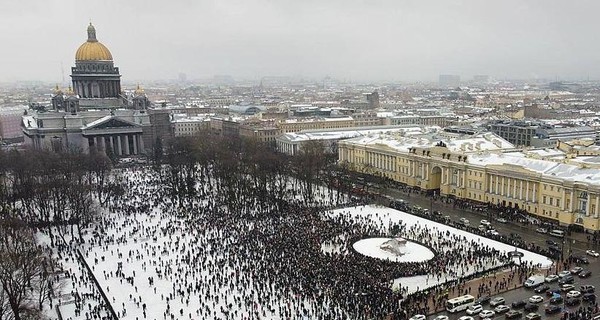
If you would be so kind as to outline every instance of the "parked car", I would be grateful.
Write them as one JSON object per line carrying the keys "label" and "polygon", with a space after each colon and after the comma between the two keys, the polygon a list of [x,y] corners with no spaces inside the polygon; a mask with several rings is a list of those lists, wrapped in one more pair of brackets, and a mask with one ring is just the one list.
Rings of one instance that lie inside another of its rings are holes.
{"label": "parked car", "polygon": [[510,310],[505,314],[505,318],[508,319],[518,319],[522,317],[522,312],[515,310]]}
{"label": "parked car", "polygon": [[490,296],[483,296],[475,300],[475,304],[484,305],[489,303],[489,302],[491,298]]}
{"label": "parked car", "polygon": [[563,276],[571,275],[570,271],[568,270],[562,270],[564,271],[560,271],[558,274],[559,277],[561,278],[565,277]]}
{"label": "parked car", "polygon": [[474,315],[480,313],[482,310],[483,312],[483,307],[480,305],[472,305],[467,308],[466,313],[469,315]]}
{"label": "parked car", "polygon": [[524,310],[528,312],[535,311],[537,311],[539,307],[539,305],[534,303],[528,303],[524,306]]}
{"label": "parked car", "polygon": [[559,277],[558,275],[554,274],[550,275],[549,274],[546,278],[545,276],[545,282],[550,283],[557,281],[558,281]]}
{"label": "parked car", "polygon": [[541,315],[537,313],[530,313],[525,316],[525,319],[528,320],[538,320],[542,319]]}
{"label": "parked car", "polygon": [[590,256],[597,257],[599,257],[600,255],[600,253],[599,253],[594,250],[586,250],[586,254]]}
{"label": "parked car", "polygon": [[559,295],[557,296],[552,297],[549,301],[550,304],[562,304],[563,302],[564,301],[562,296]]}
{"label": "parked car", "polygon": [[543,285],[536,287],[534,290],[535,293],[543,293],[550,289],[550,286],[546,285]]}
{"label": "parked car", "polygon": [[479,317],[482,319],[489,319],[494,317],[495,316],[495,312],[491,310],[484,310],[479,313]]}
{"label": "parked car", "polygon": [[497,218],[496,221],[502,223],[507,223],[507,220],[503,218]]}
{"label": "parked car", "polygon": [[545,312],[547,314],[553,314],[557,313],[561,311],[561,307],[560,307],[556,305],[551,304],[547,306],[546,305]]}
{"label": "parked car", "polygon": [[582,295],[580,291],[572,290],[573,291],[569,291],[566,295],[567,298],[578,298],[582,296],[580,295]]}
{"label": "parked car", "polygon": [[496,297],[490,301],[490,305],[491,307],[495,307],[502,304],[505,304],[505,299],[502,297]]}
{"label": "parked car", "polygon": [[552,240],[548,239],[546,240],[546,244],[547,244],[551,246],[558,246],[558,243]]}
{"label": "parked car", "polygon": [[440,315],[436,317],[432,320],[449,320],[449,317],[445,315]]}
{"label": "parked car", "polygon": [[461,316],[461,317],[457,319],[459,320],[473,320],[475,319],[471,316]]}
{"label": "parked car", "polygon": [[582,285],[579,291],[583,293],[594,293],[595,291],[595,287],[592,285]]}
{"label": "parked car", "polygon": [[579,264],[589,264],[589,259],[587,257],[583,256],[571,256],[571,260],[576,263]]}
{"label": "parked car", "polygon": [[562,292],[568,292],[575,289],[575,286],[571,284],[565,284],[561,285],[561,288],[560,288]]}
{"label": "parked car", "polygon": [[569,276],[561,277],[563,278],[559,279],[558,283],[562,285],[563,284],[570,284],[574,283],[575,278],[571,275],[567,275]]}
{"label": "parked car", "polygon": [[545,228],[538,228],[537,227],[536,232],[544,234],[548,233],[548,230]]}
{"label": "parked car", "polygon": [[527,303],[527,301],[525,300],[518,300],[511,303],[511,307],[514,309],[519,309],[524,307]]}
{"label": "parked car", "polygon": [[487,220],[484,219],[480,221],[480,224],[485,226],[488,227],[492,224]]}
{"label": "parked car", "polygon": [[426,316],[418,314],[413,316],[408,320],[426,320]]}
{"label": "parked car", "polygon": [[565,301],[565,305],[570,306],[575,306],[580,304],[581,300],[578,298],[567,298]]}
{"label": "parked car", "polygon": [[592,293],[587,293],[582,296],[582,300],[586,302],[592,303],[596,301],[596,295]]}
{"label": "parked car", "polygon": [[546,290],[546,295],[549,297],[551,297],[557,294],[560,295],[562,291],[561,290],[560,288],[555,288],[551,289],[547,291]]}
{"label": "parked car", "polygon": [[570,271],[572,275],[576,275],[580,273],[580,272],[584,270],[582,269],[584,268],[578,266],[573,268]]}
{"label": "parked car", "polygon": [[577,275],[581,278],[589,278],[592,274],[593,273],[589,270],[584,270],[582,271]]}
{"label": "parked car", "polygon": [[529,298],[529,300],[530,303],[539,303],[543,302],[544,298],[543,297],[538,295],[535,295]]}
{"label": "parked car", "polygon": [[499,305],[494,308],[494,312],[497,314],[501,314],[507,312],[511,308],[506,305],[502,304],[503,305]]}

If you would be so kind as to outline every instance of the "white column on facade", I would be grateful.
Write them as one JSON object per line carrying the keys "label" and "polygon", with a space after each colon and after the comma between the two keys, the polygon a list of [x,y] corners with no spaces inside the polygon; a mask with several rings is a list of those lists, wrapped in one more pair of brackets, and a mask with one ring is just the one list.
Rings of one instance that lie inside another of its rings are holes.
{"label": "white column on facade", "polygon": [[536,200],[536,192],[537,194],[536,190],[537,192],[536,184],[534,184],[532,198],[532,200],[535,204]]}
{"label": "white column on facade", "polygon": [[523,200],[523,180],[520,180],[519,193],[519,199],[522,200]]}
{"label": "white column on facade", "polygon": [[566,210],[566,190],[565,192],[563,188],[563,191],[561,199],[561,210],[564,211]]}
{"label": "white column on facade", "polygon": [[598,217],[598,213],[600,209],[599,207],[600,203],[600,194],[596,194],[596,200],[595,211],[593,213],[595,218]]}
{"label": "white column on facade", "polygon": [[586,212],[585,211],[586,216],[589,216],[590,214],[590,210],[591,196],[592,195],[588,194],[588,198],[586,202],[586,206],[585,210]]}
{"label": "white column on facade", "polygon": [[125,155],[129,155],[130,154],[129,143],[128,135],[124,135],[123,137],[125,142]]}
{"label": "white column on facade", "polygon": [[132,137],[133,139],[133,148],[134,154],[138,154],[137,141],[137,135],[134,134]]}
{"label": "white column on facade", "polygon": [[517,179],[514,178],[512,179],[513,183],[513,194],[512,192],[513,198],[517,199],[515,198],[517,198]]}
{"label": "white column on facade", "polygon": [[496,176],[496,180],[495,178],[496,182],[496,194],[500,195],[501,194],[500,183],[500,178],[497,174]]}
{"label": "white column on facade", "polygon": [[[139,149],[140,153],[144,153],[145,150],[144,145],[143,136],[141,135],[138,136],[139,145]],[[345,157],[348,158],[348,156]]]}
{"label": "white column on facade", "polygon": [[572,189],[570,192],[570,197],[569,212],[573,212],[574,195],[574,191]]}
{"label": "white column on facade", "polygon": [[526,194],[525,199],[528,203],[529,201],[529,181],[526,181],[526,188],[525,192]]}
{"label": "white column on facade", "polygon": [[115,152],[114,143],[112,134],[110,137],[109,135],[109,141],[110,149],[114,154]]}
{"label": "white column on facade", "polygon": [[123,154],[122,144],[121,137],[122,136],[118,135],[116,136],[117,144],[118,152],[117,152],[119,156],[122,156]]}

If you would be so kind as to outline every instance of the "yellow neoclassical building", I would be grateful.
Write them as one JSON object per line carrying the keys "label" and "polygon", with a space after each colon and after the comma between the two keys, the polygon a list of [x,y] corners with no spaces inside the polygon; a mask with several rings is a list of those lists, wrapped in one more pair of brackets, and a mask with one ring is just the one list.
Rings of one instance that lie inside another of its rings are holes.
{"label": "yellow neoclassical building", "polygon": [[564,226],[577,225],[588,230],[600,230],[599,210],[600,206],[600,163],[593,157],[576,157],[554,149],[527,150],[517,149],[507,141],[491,133],[462,135],[440,132],[414,136],[375,135],[346,140],[339,142],[339,162],[348,164],[352,170],[386,177],[413,187],[436,192],[442,195],[486,203],[500,204],[509,207],[523,209],[534,215],[555,221]]}

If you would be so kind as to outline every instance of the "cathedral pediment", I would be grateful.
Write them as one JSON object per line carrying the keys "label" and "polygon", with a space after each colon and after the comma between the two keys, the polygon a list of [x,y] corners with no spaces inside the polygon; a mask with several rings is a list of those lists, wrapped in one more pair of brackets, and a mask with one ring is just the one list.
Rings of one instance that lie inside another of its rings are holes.
{"label": "cathedral pediment", "polygon": [[90,123],[83,127],[84,130],[90,130],[123,129],[140,129],[141,127],[140,125],[130,121],[120,118],[116,116],[107,116],[102,118],[101,118]]}

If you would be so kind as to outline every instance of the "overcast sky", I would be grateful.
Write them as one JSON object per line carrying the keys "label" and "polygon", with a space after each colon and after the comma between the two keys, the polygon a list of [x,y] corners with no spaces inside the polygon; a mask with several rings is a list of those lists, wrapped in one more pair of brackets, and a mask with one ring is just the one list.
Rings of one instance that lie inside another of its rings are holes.
{"label": "overcast sky", "polygon": [[476,74],[486,74],[498,78],[600,79],[600,0],[556,0],[436,0],[166,0],[162,1],[150,0],[0,0],[0,81],[33,80],[60,82],[62,78],[61,62],[67,82],[77,47],[87,39],[86,28],[90,20],[95,25],[98,39],[110,49],[124,80],[175,79],[180,72],[186,73],[189,79],[211,77],[216,74],[248,79],[259,79],[263,76],[302,76],[316,78],[327,76],[354,81],[436,81],[439,74],[458,74],[465,80]]}

